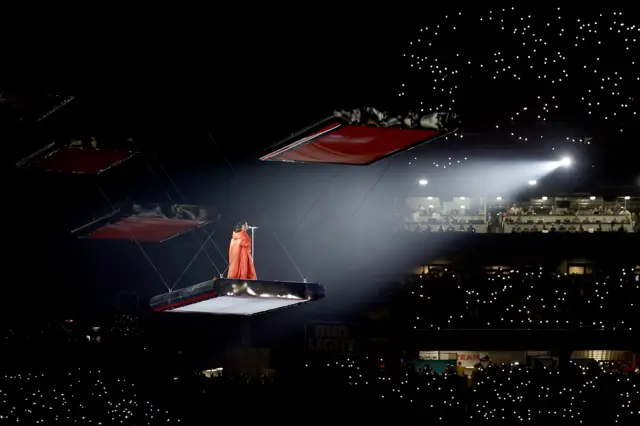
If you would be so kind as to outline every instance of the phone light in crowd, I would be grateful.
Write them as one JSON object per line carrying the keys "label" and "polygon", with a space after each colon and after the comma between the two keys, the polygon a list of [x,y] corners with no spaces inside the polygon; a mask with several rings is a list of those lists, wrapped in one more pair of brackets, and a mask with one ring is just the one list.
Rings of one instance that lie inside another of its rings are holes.
{"label": "phone light in crowd", "polygon": [[420,179],[419,181],[419,185],[424,186],[428,184],[428,181],[425,179]]}
{"label": "phone light in crowd", "polygon": [[528,183],[530,186],[534,186],[537,185],[537,181],[535,180],[529,180]]}

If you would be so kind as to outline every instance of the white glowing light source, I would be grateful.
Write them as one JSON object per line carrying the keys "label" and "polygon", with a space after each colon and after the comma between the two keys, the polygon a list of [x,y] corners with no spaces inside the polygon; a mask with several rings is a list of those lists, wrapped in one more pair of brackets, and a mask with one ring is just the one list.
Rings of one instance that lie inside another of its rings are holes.
{"label": "white glowing light source", "polygon": [[597,198],[594,196],[590,196],[590,200],[594,200]]}
{"label": "white glowing light source", "polygon": [[502,200],[502,198],[503,197],[499,196],[495,198],[498,200]]}
{"label": "white glowing light source", "polygon": [[629,200],[630,198],[630,196],[625,196],[624,198],[625,200]]}
{"label": "white glowing light source", "polygon": [[528,183],[530,186],[534,186],[537,185],[537,181],[535,180],[529,180]]}
{"label": "white glowing light source", "polygon": [[567,157],[565,157],[560,161],[560,165],[564,167],[569,167],[572,163],[572,162],[571,158]]}
{"label": "white glowing light source", "polygon": [[424,186],[428,184],[428,181],[425,179],[420,179],[419,181],[419,185]]}

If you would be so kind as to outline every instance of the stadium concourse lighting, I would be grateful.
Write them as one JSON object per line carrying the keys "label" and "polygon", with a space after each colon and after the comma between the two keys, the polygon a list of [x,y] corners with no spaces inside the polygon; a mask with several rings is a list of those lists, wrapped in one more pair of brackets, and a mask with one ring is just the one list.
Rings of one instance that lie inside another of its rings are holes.
{"label": "stadium concourse lighting", "polygon": [[535,180],[529,180],[528,183],[530,186],[534,186],[537,185],[537,181]]}
{"label": "stadium concourse lighting", "polygon": [[418,183],[420,184],[418,185],[424,186],[428,184],[428,181],[425,179],[420,179]]}

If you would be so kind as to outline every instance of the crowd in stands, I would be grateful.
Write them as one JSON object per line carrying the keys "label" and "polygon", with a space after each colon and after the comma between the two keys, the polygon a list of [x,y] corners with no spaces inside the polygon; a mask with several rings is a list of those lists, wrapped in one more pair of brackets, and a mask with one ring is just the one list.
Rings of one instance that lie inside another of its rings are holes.
{"label": "crowd in stands", "polygon": [[328,361],[306,361],[294,377],[205,376],[196,372],[164,381],[145,379],[113,370],[102,370],[97,359],[85,360],[82,367],[61,363],[60,368],[44,368],[35,364],[24,371],[5,365],[0,382],[0,424],[127,425],[182,424],[196,425],[223,419],[240,423],[276,421],[281,424],[343,422],[359,421],[370,424],[427,424],[458,425],[473,424],[504,425],[523,424],[540,425],[557,422],[569,425],[636,425],[640,419],[640,371],[635,365],[618,362],[601,363],[591,360],[556,359],[545,365],[534,360],[528,365],[516,363],[494,364],[490,361],[477,363],[469,375],[451,364],[441,373],[435,371],[427,364],[418,370],[410,363],[374,360],[361,356]]}
{"label": "crowd in stands", "polygon": [[17,424],[28,425],[43,424],[80,425],[135,425],[180,424],[180,419],[172,408],[156,392],[157,382],[142,377],[139,371],[135,371],[140,364],[136,362],[140,352],[144,351],[146,344],[137,316],[120,314],[111,318],[85,322],[69,319],[7,324],[3,327],[1,356],[3,360],[0,375],[0,424]]}
{"label": "crowd in stands", "polygon": [[403,296],[398,300],[405,323],[416,329],[484,328],[503,329],[587,329],[632,331],[640,326],[636,310],[640,303],[640,283],[633,267],[582,274],[561,274],[539,267],[532,267],[527,269],[467,270],[442,269],[425,271],[422,275],[411,277],[406,282]]}
{"label": "crowd in stands", "polygon": [[[227,399],[253,401],[252,407],[273,407],[262,413],[243,413],[243,420],[254,414],[262,421],[271,421],[270,412],[282,423],[312,422],[317,423],[358,421],[369,424],[421,424],[466,425],[472,424],[505,425],[522,424],[541,425],[556,422],[569,425],[633,425],[640,420],[640,370],[633,365],[616,362],[597,362],[593,360],[563,361],[556,359],[547,365],[534,361],[529,365],[513,363],[495,365],[490,361],[477,364],[469,376],[451,364],[440,374],[428,366],[417,369],[409,362],[390,367],[384,360],[351,357],[338,360],[307,362],[294,379],[236,377],[230,378],[224,376],[211,378],[195,375],[178,383],[193,403],[207,405]],[[276,407],[284,407],[282,413]]]}
{"label": "crowd in stands", "polygon": [[492,225],[502,232],[507,230],[513,233],[530,231],[531,232],[601,232],[605,231],[612,232],[636,232],[640,231],[636,213],[629,210],[619,203],[615,203],[609,206],[598,206],[587,209],[560,209],[553,206],[547,209],[537,209],[531,205],[526,208],[515,204],[504,210],[496,212],[490,221]]}
{"label": "crowd in stands", "polygon": [[119,314],[104,320],[97,320],[96,324],[83,322],[79,323],[73,319],[38,321],[27,324],[22,324],[18,327],[7,326],[3,327],[3,348],[9,350],[16,348],[21,348],[28,344],[43,345],[53,341],[57,347],[62,344],[85,343],[90,344],[113,340],[133,339],[139,342],[142,335],[142,330],[137,316],[129,314]]}
{"label": "crowd in stands", "polygon": [[83,368],[54,370],[50,369],[44,371],[36,366],[31,371],[19,372],[6,372],[2,378],[0,392],[0,424],[44,425],[53,424],[69,425],[78,424],[109,425],[113,424],[136,425],[180,424],[180,420],[163,406],[150,402],[144,395],[144,385],[138,386],[133,382],[96,369],[90,370]]}
{"label": "crowd in stands", "polygon": [[[593,360],[557,357],[550,364],[538,362],[496,364],[482,359],[470,371],[451,365],[438,373],[427,364],[418,369],[405,360],[373,359],[363,356],[338,359],[300,359],[289,376],[231,377],[224,374],[206,375],[194,368],[176,369],[156,348],[173,347],[164,340],[157,345],[149,344],[149,334],[136,316],[122,315],[97,323],[63,320],[17,329],[5,327],[2,346],[3,370],[0,374],[0,424],[127,425],[182,424],[196,425],[221,420],[239,422],[320,423],[357,421],[370,424],[432,424],[453,425],[476,424],[498,425],[558,423],[570,425],[640,425],[640,372],[633,363],[599,363]],[[640,284],[634,269],[617,269],[581,275],[559,274],[538,267],[529,269],[475,271],[432,269],[405,282],[399,301],[412,328],[562,328],[583,327],[629,331],[639,326],[634,316],[640,293]]]}
{"label": "crowd in stands", "polygon": [[560,208],[553,206],[524,206],[516,204],[504,206],[487,206],[486,215],[483,209],[461,206],[446,208],[433,204],[426,207],[419,202],[405,219],[404,229],[413,232],[470,232],[511,233],[534,232],[546,233],[551,232],[573,232],[577,233],[600,232],[640,232],[640,225],[636,212],[628,209],[619,203],[580,209]]}
{"label": "crowd in stands", "polygon": [[505,425],[524,424],[541,425],[546,423],[575,425],[604,424],[631,425],[640,419],[640,375],[637,368],[619,363],[598,363],[591,360],[581,364],[571,361],[544,366],[536,363],[531,365],[478,363],[471,375],[462,374],[452,365],[440,374],[433,371],[428,364],[417,371],[410,363],[397,371],[388,371],[382,366],[377,370],[365,368],[352,361],[344,361],[316,368],[315,375],[336,380],[340,377],[344,385],[359,388],[362,397],[372,402],[377,407],[392,404],[395,408],[400,421],[407,420],[415,424],[496,424]]}

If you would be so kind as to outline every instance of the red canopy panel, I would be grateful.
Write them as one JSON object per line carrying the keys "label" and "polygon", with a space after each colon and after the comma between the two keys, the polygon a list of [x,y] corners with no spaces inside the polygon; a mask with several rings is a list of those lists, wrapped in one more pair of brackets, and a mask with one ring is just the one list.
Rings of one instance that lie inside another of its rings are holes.
{"label": "red canopy panel", "polygon": [[350,125],[337,121],[333,121],[320,128],[306,133],[296,135],[295,140],[260,158],[261,161],[307,162],[344,164],[353,165],[368,165],[385,158],[412,148],[426,142],[446,135],[451,132],[444,132],[428,129],[411,129],[392,127],[387,128],[359,125]]}
{"label": "red canopy panel", "polygon": [[41,157],[36,157],[26,166],[47,171],[52,171],[68,173],[89,174],[99,174],[131,158],[135,153],[125,150],[116,150],[75,147],[61,147]]}
{"label": "red canopy panel", "polygon": [[136,240],[140,242],[158,243],[170,239],[199,227],[207,223],[207,221],[159,218],[133,217],[126,217],[110,224],[92,233],[85,237],[92,239],[115,240]]}

